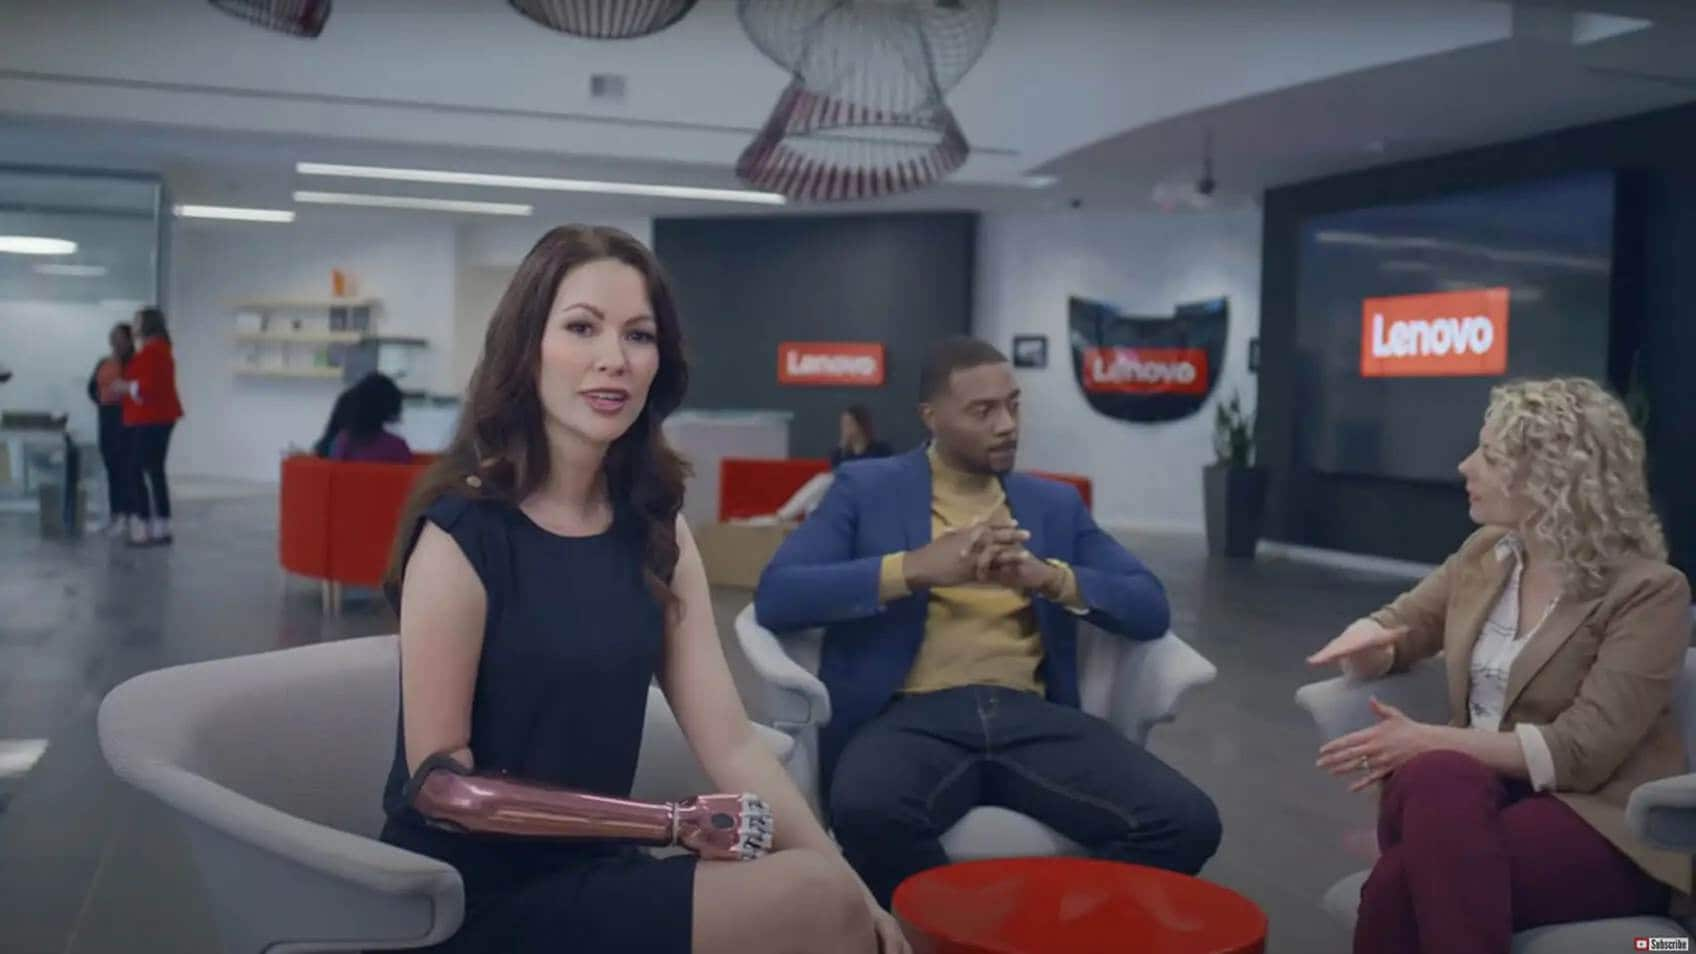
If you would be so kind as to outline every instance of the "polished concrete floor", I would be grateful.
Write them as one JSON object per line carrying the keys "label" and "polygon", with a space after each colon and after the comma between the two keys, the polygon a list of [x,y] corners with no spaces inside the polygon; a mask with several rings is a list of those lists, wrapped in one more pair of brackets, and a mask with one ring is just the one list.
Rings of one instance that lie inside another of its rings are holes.
{"label": "polished concrete floor", "polygon": [[[180,506],[174,547],[136,551],[97,537],[71,542],[41,540],[28,517],[0,513],[0,751],[29,752],[29,739],[48,743],[38,762],[20,775],[0,757],[0,952],[39,954],[122,952],[210,953],[217,949],[204,893],[178,834],[162,810],[114,779],[98,752],[95,711],[105,692],[133,674],[172,664],[394,630],[394,619],[378,601],[350,599],[342,617],[323,617],[316,585],[286,579],[276,566],[275,499],[233,495]],[[1127,541],[1166,581],[1174,605],[1176,630],[1219,666],[1219,680],[1188,699],[1176,723],[1156,730],[1151,747],[1213,794],[1225,818],[1225,843],[1203,876],[1247,895],[1268,913],[1273,954],[1346,951],[1347,937],[1316,906],[1330,882],[1365,865],[1370,839],[1371,805],[1313,768],[1315,733],[1290,698],[1297,686],[1315,677],[1301,661],[1348,621],[1393,596],[1406,582],[1269,559],[1248,563],[1210,562],[1196,537],[1136,537]],[[726,590],[715,594],[722,632],[749,596]],[[741,683],[747,669],[732,657]]]}

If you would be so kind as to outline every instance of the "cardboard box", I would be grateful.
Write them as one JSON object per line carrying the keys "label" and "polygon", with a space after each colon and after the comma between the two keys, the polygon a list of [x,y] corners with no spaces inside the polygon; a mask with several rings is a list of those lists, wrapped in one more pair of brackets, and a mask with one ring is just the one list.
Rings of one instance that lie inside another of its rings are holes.
{"label": "cardboard box", "polygon": [[709,583],[713,585],[749,589],[756,588],[761,574],[781,544],[795,528],[794,524],[711,523],[692,529],[702,557]]}

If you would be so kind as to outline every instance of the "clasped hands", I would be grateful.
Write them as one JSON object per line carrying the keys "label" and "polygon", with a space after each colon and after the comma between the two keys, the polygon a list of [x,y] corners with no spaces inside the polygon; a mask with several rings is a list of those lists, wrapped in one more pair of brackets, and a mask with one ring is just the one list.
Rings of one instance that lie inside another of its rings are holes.
{"label": "clasped hands", "polygon": [[906,554],[902,567],[909,587],[914,590],[961,585],[974,582],[998,585],[1024,593],[1033,593],[1049,598],[1057,598],[1065,580],[1065,572],[1058,567],[1034,556],[1024,547],[1031,535],[1012,520],[999,517],[942,533],[925,546]]}

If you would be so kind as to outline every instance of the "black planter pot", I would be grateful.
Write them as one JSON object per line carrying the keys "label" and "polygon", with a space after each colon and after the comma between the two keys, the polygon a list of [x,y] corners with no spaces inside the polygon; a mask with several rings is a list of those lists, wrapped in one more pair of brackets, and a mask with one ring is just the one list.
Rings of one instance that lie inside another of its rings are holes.
{"label": "black planter pot", "polygon": [[1209,555],[1252,559],[1261,532],[1266,490],[1266,471],[1257,467],[1240,468],[1225,464],[1214,464],[1204,468],[1205,516]]}

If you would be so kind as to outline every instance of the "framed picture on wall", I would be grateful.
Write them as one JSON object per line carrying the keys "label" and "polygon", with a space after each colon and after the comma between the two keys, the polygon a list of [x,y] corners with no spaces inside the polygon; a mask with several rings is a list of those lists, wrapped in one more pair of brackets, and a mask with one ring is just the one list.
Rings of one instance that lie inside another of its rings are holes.
{"label": "framed picture on wall", "polygon": [[1043,335],[1016,335],[1013,340],[1013,363],[1016,368],[1042,369],[1047,367],[1047,337]]}

